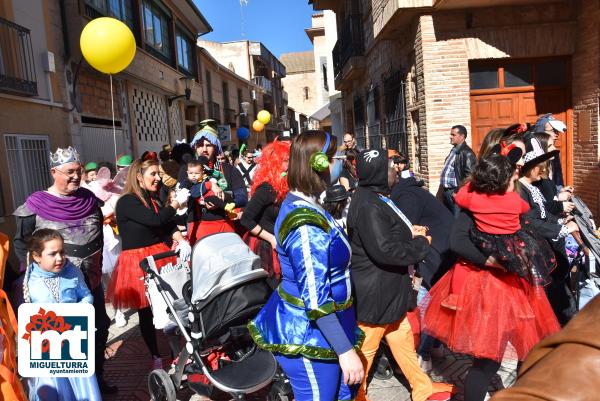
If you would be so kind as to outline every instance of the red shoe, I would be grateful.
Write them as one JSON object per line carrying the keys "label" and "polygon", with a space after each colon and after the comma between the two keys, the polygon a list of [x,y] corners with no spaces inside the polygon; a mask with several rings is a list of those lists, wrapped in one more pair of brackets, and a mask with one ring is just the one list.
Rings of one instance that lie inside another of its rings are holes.
{"label": "red shoe", "polygon": [[449,392],[445,391],[443,392],[438,392],[431,395],[427,400],[428,401],[449,401],[452,397],[452,392]]}

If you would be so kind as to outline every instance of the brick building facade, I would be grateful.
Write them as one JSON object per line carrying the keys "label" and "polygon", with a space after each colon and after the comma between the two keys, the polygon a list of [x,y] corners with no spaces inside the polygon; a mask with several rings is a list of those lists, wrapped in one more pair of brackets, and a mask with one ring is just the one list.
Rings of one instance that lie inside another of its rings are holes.
{"label": "brick building facade", "polygon": [[600,4],[593,0],[548,1],[518,0],[495,1],[492,8],[484,1],[428,0],[424,1],[360,0],[312,0],[314,10],[330,9],[337,13],[338,41],[334,50],[335,84],[342,92],[345,114],[345,126],[354,131],[361,143],[373,146],[386,145],[408,153],[415,173],[424,179],[432,191],[436,190],[444,160],[450,149],[449,130],[453,124],[465,124],[469,133],[468,141],[476,151],[482,139],[490,128],[507,126],[515,122],[534,122],[539,115],[550,112],[567,123],[568,133],[558,141],[566,180],[574,185],[593,211],[598,213],[598,144],[599,48],[597,22],[600,16]]}

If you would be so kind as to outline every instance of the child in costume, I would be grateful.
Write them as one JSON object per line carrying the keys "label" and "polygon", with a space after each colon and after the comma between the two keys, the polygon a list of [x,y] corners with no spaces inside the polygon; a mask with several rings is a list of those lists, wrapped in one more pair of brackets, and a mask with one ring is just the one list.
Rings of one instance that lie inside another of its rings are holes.
{"label": "child in costume", "polygon": [[[455,201],[458,206],[470,212],[475,222],[470,234],[471,240],[486,257],[491,257],[507,271],[525,279],[532,285],[548,285],[550,272],[554,269],[556,261],[552,250],[546,241],[521,227],[520,217],[529,211],[529,206],[514,189],[513,176],[516,160],[521,158],[522,150],[514,146],[511,150],[505,149],[506,157],[500,154],[492,154],[481,159],[474,170],[471,181],[461,188],[455,196]],[[466,273],[458,268],[453,276],[452,292],[442,305],[452,309],[456,307],[456,299],[464,283]]]}
{"label": "child in costume", "polygon": [[[118,236],[118,232],[115,215],[115,209],[117,201],[123,189],[128,171],[128,167],[121,168],[117,175],[112,180],[110,170],[106,167],[102,167],[98,170],[97,179],[88,185],[88,189],[92,191],[96,197],[105,203],[101,208],[104,217],[103,224],[103,251],[102,266],[103,280],[106,285],[116,265],[118,257],[121,252],[121,242]],[[115,323],[117,327],[124,327],[127,323],[127,318],[121,309],[117,309],[115,315]]]}
{"label": "child in costume", "polygon": [[187,162],[187,180],[183,186],[189,188],[191,197],[193,201],[188,212],[188,236],[192,245],[203,237],[199,232],[203,214],[206,210],[207,203],[211,203],[219,209],[225,210],[228,218],[235,218],[236,214],[232,212],[235,204],[230,201],[231,197],[225,194],[225,200],[221,200],[217,195],[218,191],[222,192],[217,179],[207,174],[204,166],[208,165],[208,160],[204,157],[199,157],[199,159]]}
{"label": "child in costume", "polygon": [[[453,352],[466,354],[475,357],[474,368],[478,373],[491,367],[497,369],[503,358],[523,360],[532,347],[546,336],[558,331],[560,327],[542,286],[552,266],[552,256],[544,256],[547,248],[520,226],[519,217],[526,208],[512,193],[509,189],[517,179],[519,170],[523,164],[524,143],[517,139],[512,149],[505,147],[490,158],[484,157],[474,171],[471,185],[459,191],[458,202],[471,211],[471,215],[462,212],[456,223],[454,236],[464,238],[469,244],[451,244],[454,250],[459,246],[471,249],[432,287],[429,293],[420,304],[423,310],[422,331],[446,344]],[[480,390],[474,377],[469,374],[465,386],[478,394]],[[509,179],[498,179],[500,169],[510,171]],[[507,234],[495,234],[493,227],[506,229]],[[495,257],[500,264],[491,265],[490,256]],[[506,353],[508,342],[514,352]],[[508,157],[508,166],[499,158]]]}
{"label": "child in costume", "polygon": [[322,201],[324,207],[332,216],[345,231],[346,229],[346,220],[348,212],[348,207],[350,194],[343,185],[333,185],[324,192]]}
{"label": "child in costume", "polygon": [[[83,272],[64,257],[64,241],[59,232],[51,229],[40,229],[33,234],[28,243],[28,257],[34,260],[27,267],[23,283],[23,293],[25,302],[32,303],[87,303],[92,304],[93,298],[90,291],[86,285]],[[89,377],[38,377],[29,379],[29,401],[76,401],[81,400],[102,401],[95,374]]]}
{"label": "child in costume", "polygon": [[99,168],[97,163],[95,162],[88,162],[85,166],[85,181],[88,185],[89,184],[97,179],[98,170]]}

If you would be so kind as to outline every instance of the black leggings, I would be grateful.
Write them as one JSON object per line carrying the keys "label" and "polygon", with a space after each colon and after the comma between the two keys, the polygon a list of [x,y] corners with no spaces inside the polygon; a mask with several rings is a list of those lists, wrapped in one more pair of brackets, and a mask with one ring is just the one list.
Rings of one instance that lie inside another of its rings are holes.
{"label": "black leggings", "polygon": [[464,401],[484,401],[488,387],[500,367],[500,363],[489,359],[479,359],[475,358],[472,366],[469,370],[465,380],[464,389]]}
{"label": "black leggings", "polygon": [[138,310],[139,322],[139,326],[142,337],[145,343],[153,357],[160,357],[157,343],[156,332],[153,322],[153,316],[152,311],[150,307],[146,307]]}

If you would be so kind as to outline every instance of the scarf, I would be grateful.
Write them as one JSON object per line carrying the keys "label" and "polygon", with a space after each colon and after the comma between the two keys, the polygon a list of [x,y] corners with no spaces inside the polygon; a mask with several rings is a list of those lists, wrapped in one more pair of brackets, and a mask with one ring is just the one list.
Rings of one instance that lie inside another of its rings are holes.
{"label": "scarf", "polygon": [[97,200],[92,192],[84,188],[80,188],[71,195],[65,196],[57,196],[45,191],[38,191],[29,196],[24,204],[34,213],[47,220],[63,222],[73,222],[82,220],[90,216],[98,206]]}

